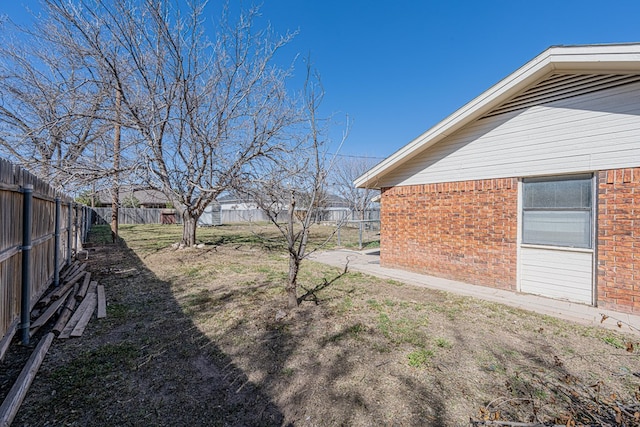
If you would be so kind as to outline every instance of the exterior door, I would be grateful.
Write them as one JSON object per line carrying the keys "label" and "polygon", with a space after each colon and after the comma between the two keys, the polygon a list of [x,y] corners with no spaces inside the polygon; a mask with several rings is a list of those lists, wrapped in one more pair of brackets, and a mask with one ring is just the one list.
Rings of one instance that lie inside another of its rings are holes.
{"label": "exterior door", "polygon": [[593,305],[595,301],[594,294],[594,199],[594,179],[592,175],[577,175],[560,177],[524,179],[521,184],[518,269],[519,290],[523,292]]}

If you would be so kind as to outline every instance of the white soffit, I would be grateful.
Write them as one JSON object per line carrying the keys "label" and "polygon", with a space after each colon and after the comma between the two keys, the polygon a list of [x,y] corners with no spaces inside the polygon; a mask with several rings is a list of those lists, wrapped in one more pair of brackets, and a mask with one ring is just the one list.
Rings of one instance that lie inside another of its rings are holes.
{"label": "white soffit", "polygon": [[640,80],[640,42],[631,44],[568,46],[551,47],[471,101],[423,134],[406,145],[358,178],[354,182],[356,187],[378,188],[380,179],[388,173],[462,127],[477,119],[583,94]]}

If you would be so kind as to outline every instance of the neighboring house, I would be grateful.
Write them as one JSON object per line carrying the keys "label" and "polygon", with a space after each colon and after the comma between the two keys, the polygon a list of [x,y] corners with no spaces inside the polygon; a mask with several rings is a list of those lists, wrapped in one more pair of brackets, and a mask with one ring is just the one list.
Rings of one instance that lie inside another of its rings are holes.
{"label": "neighboring house", "polygon": [[[119,197],[119,218],[118,220],[120,224],[174,224],[181,221],[174,209],[167,209],[170,203],[167,197],[160,191],[154,189],[144,188],[121,187]],[[97,193],[98,199],[94,212],[97,214],[96,221],[107,224],[111,222],[112,211],[111,208],[111,195],[107,189]]]}
{"label": "neighboring house", "polygon": [[354,181],[358,187],[381,188],[381,265],[397,267],[480,285],[547,296],[627,312],[640,313],[640,44],[553,46]]}
{"label": "neighboring house", "polygon": [[[120,190],[119,201],[122,206],[130,207],[153,208],[165,208],[170,205],[170,201],[164,193],[158,190],[146,188],[130,188],[122,187]],[[99,202],[96,204],[100,207],[110,207],[112,202],[110,193],[107,189],[98,193]],[[127,206],[127,204],[138,205],[136,206]]]}

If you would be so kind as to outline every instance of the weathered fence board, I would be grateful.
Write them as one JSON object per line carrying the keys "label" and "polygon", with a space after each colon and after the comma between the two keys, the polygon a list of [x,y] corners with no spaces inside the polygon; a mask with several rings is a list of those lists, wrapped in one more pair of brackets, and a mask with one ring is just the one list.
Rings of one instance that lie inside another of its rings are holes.
{"label": "weathered fence board", "polygon": [[[119,224],[161,224],[161,214],[164,209],[148,208],[118,208],[119,213],[118,218]],[[97,216],[96,221],[99,224],[110,224],[111,220],[112,211],[110,207],[101,207],[99,208],[92,208]],[[180,220],[179,215],[176,215],[176,220]]]}
{"label": "weathered fence board", "polygon": [[[54,280],[56,271],[56,257],[58,261],[58,268],[69,262],[78,238],[86,236],[86,228],[90,225],[88,221],[79,221],[88,215],[87,208],[72,203],[72,199],[59,193],[45,181],[4,159],[0,159],[0,338],[9,332],[12,324],[21,317],[21,309],[23,289],[22,284],[24,276],[28,278],[29,285],[24,294],[29,296],[28,307],[31,309]],[[28,188],[32,188],[31,216],[26,224],[23,210],[25,198],[25,188],[28,194]],[[59,232],[59,247],[56,247],[56,199],[60,199]],[[30,228],[30,246],[24,247],[23,232],[25,225]],[[23,272],[23,253],[29,255],[24,265],[28,267],[27,272]],[[20,325],[21,329],[25,330],[25,325]]]}

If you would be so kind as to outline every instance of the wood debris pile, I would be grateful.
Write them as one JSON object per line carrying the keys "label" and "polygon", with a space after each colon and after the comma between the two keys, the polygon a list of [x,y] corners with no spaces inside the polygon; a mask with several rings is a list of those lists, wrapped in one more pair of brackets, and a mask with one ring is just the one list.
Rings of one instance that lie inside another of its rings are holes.
{"label": "wood debris pile", "polygon": [[76,261],[61,273],[61,285],[43,296],[37,304],[31,315],[32,319],[30,333],[31,337],[58,312],[58,318],[51,331],[60,339],[64,339],[81,336],[97,308],[98,312],[97,317],[101,318],[106,317],[106,305],[104,287],[95,281],[91,281],[91,273],[86,271],[86,263],[81,264]]}
{"label": "wood debris pile", "polygon": [[[470,427],[498,426],[507,427],[585,427],[618,426],[640,426],[640,391],[636,392],[632,401],[624,401],[616,394],[603,394],[599,382],[591,385],[583,385],[575,378],[564,384],[545,384],[550,398],[544,401],[530,397],[496,399],[484,408],[479,409],[480,420],[470,419]],[[529,422],[519,422],[506,420],[498,407],[515,406],[521,405],[534,407],[529,417],[536,420]],[[562,400],[565,409],[552,419],[547,421],[540,419],[539,412],[540,407]],[[640,376],[634,372],[633,376]]]}
{"label": "wood debris pile", "polygon": [[10,425],[18,410],[54,338],[63,339],[81,336],[97,308],[97,318],[106,318],[106,304],[104,288],[95,281],[91,281],[91,273],[86,271],[86,263],[80,264],[77,260],[60,273],[60,286],[54,288],[47,293],[39,300],[31,314],[30,337],[53,319],[56,314],[57,319],[50,332],[41,338],[19,376],[0,407],[0,426],[6,426]]}

